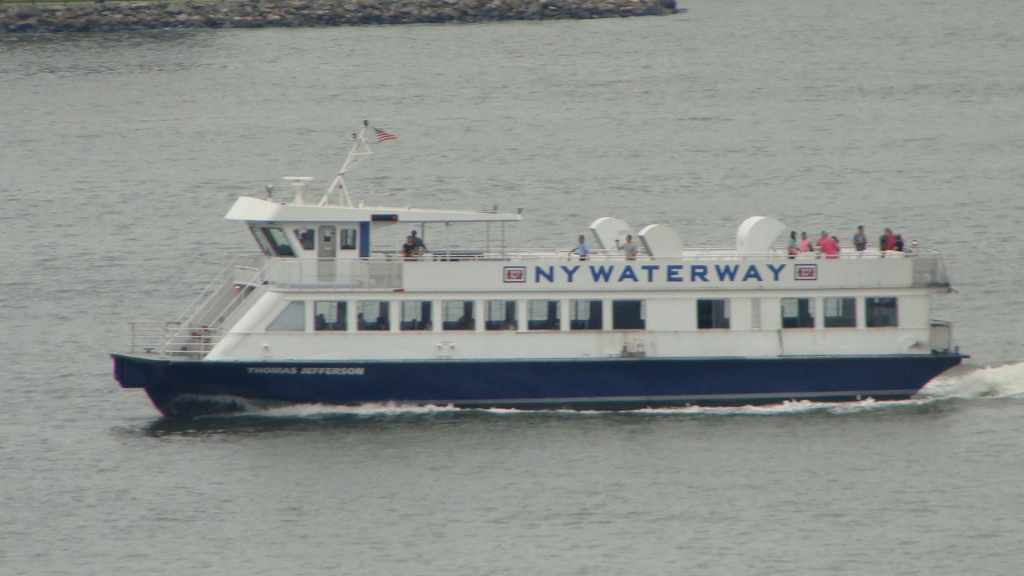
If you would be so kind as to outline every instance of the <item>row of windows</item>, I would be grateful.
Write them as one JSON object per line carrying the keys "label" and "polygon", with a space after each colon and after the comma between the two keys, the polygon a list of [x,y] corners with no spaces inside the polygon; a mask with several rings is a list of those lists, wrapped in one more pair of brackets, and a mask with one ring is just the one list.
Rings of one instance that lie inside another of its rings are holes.
{"label": "row of windows", "polygon": [[[389,331],[393,320],[389,301],[365,300],[352,303],[356,317],[355,329],[359,331]],[[559,300],[531,300],[526,302],[526,329],[532,331],[561,330],[561,309]],[[349,301],[314,301],[314,330],[319,331],[346,331],[348,326]],[[440,302],[440,314],[441,330],[475,330],[474,300],[447,300]],[[602,300],[570,300],[568,309],[570,330],[604,330]],[[406,300],[400,303],[399,331],[433,331],[432,310],[435,302]],[[512,300],[490,300],[484,302],[484,330],[518,330],[517,302]],[[615,300],[611,302],[612,316],[612,329],[644,329],[646,325],[644,301],[638,300]],[[266,328],[270,331],[301,331],[305,329],[306,302],[295,301],[290,303],[280,315]]]}
{"label": "row of windows", "polygon": [[[782,298],[781,303],[781,328],[815,328],[815,300],[811,298]],[[824,311],[824,328],[857,327],[856,312],[856,297],[827,297],[822,299]],[[877,297],[865,299],[865,327],[898,327],[897,297]],[[708,299],[697,301],[698,329],[728,329],[730,325],[730,304],[728,299]],[[759,308],[755,317],[759,316]]]}
{"label": "row of windows", "polygon": [[[259,227],[251,226],[250,229],[264,253],[269,256],[294,257],[295,253],[284,230],[279,227]],[[335,237],[337,237],[337,249],[344,250],[355,250],[357,246],[357,230],[348,228],[337,229],[333,226],[324,225],[319,227],[320,235],[321,253],[326,249],[326,254],[333,256],[335,248]],[[300,228],[291,230],[302,250],[315,250],[317,241],[317,230],[312,228]]]}
{"label": "row of windows", "polygon": [[[400,318],[392,319],[390,301],[376,300],[353,301],[356,331],[389,331],[393,321],[398,321],[400,331],[432,331],[434,301],[401,300],[398,307]],[[567,309],[569,330],[601,330],[605,328],[603,300],[569,300]],[[473,300],[446,300],[440,302],[439,320],[443,331],[476,330],[476,321]],[[560,300],[530,300],[526,304],[526,329],[530,331],[560,330],[562,325]],[[611,305],[611,330],[641,330],[646,328],[646,306],[643,300],[612,300]],[[349,301],[314,301],[314,331],[346,331],[348,326]],[[827,328],[857,327],[856,297],[826,297],[821,300],[824,311],[823,325]],[[815,298],[782,298],[781,303],[781,327],[786,328],[815,328]],[[483,302],[484,330],[519,330],[516,300],[489,300]],[[701,299],[696,301],[697,329],[730,329],[730,299]],[[897,297],[875,297],[864,299],[864,326],[869,327],[898,327]],[[272,331],[301,331],[305,329],[306,302],[292,302],[266,329]],[[754,327],[758,329],[760,321],[760,301],[754,300]]]}

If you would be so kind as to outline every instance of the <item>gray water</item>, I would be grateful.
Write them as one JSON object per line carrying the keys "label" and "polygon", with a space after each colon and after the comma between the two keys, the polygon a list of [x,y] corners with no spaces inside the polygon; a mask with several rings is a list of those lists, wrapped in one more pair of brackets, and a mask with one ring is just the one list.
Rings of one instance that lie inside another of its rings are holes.
{"label": "gray water", "polygon": [[[1022,238],[1024,215],[1024,11],[1017,2],[697,1],[684,16],[592,21],[0,38],[0,574],[1018,574],[1024,553],[1024,351]],[[636,225],[670,223],[690,244],[727,244],[745,216],[765,213],[811,233],[825,229],[848,241],[858,223],[876,237],[885,225],[943,253],[958,294],[941,297],[934,316],[955,322],[954,339],[972,357],[968,371],[933,382],[919,400],[898,403],[792,404],[767,408],[670,410],[614,414],[306,407],[185,423],[163,421],[141,393],[117,388],[106,353],[126,348],[128,319],[172,320],[219,269],[223,251],[254,248],[243,228],[222,218],[233,200],[285,175],[309,175],[326,187],[363,117],[399,135],[353,172],[349,185],[368,203],[524,210],[523,245],[565,246],[598,215],[617,215]]]}

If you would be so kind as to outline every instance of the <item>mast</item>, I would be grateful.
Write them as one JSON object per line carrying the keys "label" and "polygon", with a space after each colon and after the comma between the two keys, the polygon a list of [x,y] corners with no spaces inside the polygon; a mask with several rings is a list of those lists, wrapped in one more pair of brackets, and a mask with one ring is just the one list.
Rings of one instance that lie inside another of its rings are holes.
{"label": "mast", "polygon": [[368,120],[364,119],[362,128],[358,134],[352,133],[353,146],[337,175],[321,199],[318,205],[323,206],[329,205],[331,193],[337,188],[339,194],[339,204],[349,207],[353,207],[353,205],[348,188],[344,180],[344,175],[352,168],[373,153],[365,137],[369,127]]}

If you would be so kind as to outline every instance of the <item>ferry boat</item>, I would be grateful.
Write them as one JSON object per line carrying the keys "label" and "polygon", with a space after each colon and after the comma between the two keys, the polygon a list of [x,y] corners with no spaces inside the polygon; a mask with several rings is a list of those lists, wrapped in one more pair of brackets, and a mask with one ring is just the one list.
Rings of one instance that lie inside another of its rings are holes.
{"label": "ferry boat", "polygon": [[[657,407],[769,404],[792,400],[837,401],[909,399],[934,377],[966,359],[952,343],[951,324],[931,319],[931,298],[952,291],[942,260],[937,251],[916,246],[910,251],[845,251],[826,259],[819,253],[790,254],[776,243],[786,226],[774,218],[754,215],[738,225],[735,247],[687,247],[673,228],[655,223],[636,230],[617,217],[598,217],[589,228],[593,249],[584,256],[564,250],[509,248],[506,228],[522,221],[522,213],[354,205],[343,177],[371,152],[365,123],[339,173],[320,199],[306,200],[307,177],[290,177],[295,197],[285,203],[273,197],[239,197],[225,217],[246,225],[260,251],[230,256],[224,269],[175,321],[131,323],[131,352],[113,354],[115,378],[123,388],[143,388],[164,416],[183,417],[301,403],[350,405],[385,403],[485,408],[618,410]],[[428,248],[401,252],[394,241],[381,241],[397,228],[416,230]],[[484,228],[479,247],[452,246],[461,228]],[[634,255],[615,247],[632,234],[639,248]]]}

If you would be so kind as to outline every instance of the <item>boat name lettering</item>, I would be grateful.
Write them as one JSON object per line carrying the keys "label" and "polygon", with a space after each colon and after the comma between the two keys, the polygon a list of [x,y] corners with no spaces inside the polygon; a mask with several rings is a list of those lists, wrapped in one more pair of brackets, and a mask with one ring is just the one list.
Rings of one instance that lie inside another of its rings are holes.
{"label": "boat name lettering", "polygon": [[364,375],[365,371],[365,367],[304,367],[300,373],[305,374],[342,375]]}
{"label": "boat name lettering", "polygon": [[300,369],[299,367],[246,367],[249,374],[292,374],[315,375],[365,375],[365,367],[305,367]]}
{"label": "boat name lettering", "polygon": [[248,367],[247,370],[249,374],[298,374],[298,368],[294,367]]}
{"label": "boat name lettering", "polygon": [[[623,282],[627,281],[652,283],[661,282],[763,282],[767,280],[778,282],[782,280],[781,274],[788,264],[709,265],[699,264],[688,265],[676,264],[663,265],[652,264],[635,266],[628,264],[623,266],[615,265],[588,265],[588,273],[576,275],[581,266],[534,266],[533,283],[554,283],[562,280],[571,283],[577,278],[591,279],[593,283]],[[504,282],[527,282],[526,267],[515,267],[505,266],[504,271]],[[815,265],[797,265],[795,277],[800,280],[817,280],[817,270]],[[805,269],[804,266],[810,266],[813,270]]]}

